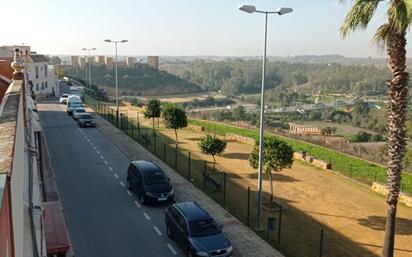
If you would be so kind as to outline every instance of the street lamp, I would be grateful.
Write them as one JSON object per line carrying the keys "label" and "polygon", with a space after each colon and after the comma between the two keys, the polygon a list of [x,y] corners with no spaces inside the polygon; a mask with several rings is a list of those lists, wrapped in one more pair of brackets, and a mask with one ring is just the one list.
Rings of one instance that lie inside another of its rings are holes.
{"label": "street lamp", "polygon": [[274,11],[263,11],[257,10],[255,6],[251,5],[241,5],[238,9],[247,13],[261,13],[265,14],[265,20],[264,43],[264,50],[262,72],[261,100],[260,105],[260,121],[259,144],[259,151],[258,174],[258,188],[257,205],[256,228],[259,229],[260,227],[260,220],[262,200],[262,170],[264,143],[264,107],[265,109],[264,98],[265,77],[266,71],[266,61],[267,39],[267,22],[268,14],[275,14],[282,15],[293,12],[292,8],[283,7],[279,7]]}
{"label": "street lamp", "polygon": [[127,40],[120,40],[116,41],[108,39],[106,39],[103,41],[110,43],[114,43],[115,45],[115,82],[116,108],[116,125],[118,128],[119,118],[119,112],[118,93],[118,63],[117,58],[118,60],[117,53],[117,44],[120,43],[125,43],[129,41]]}
{"label": "street lamp", "polygon": [[[91,72],[91,62],[90,64],[91,51],[94,51],[98,48],[82,48],[82,50],[87,51],[88,51],[88,58],[87,60],[89,68],[89,74],[88,76],[89,82],[90,87],[92,83]],[[87,76],[87,71],[86,74]],[[86,79],[87,81],[87,78]]]}

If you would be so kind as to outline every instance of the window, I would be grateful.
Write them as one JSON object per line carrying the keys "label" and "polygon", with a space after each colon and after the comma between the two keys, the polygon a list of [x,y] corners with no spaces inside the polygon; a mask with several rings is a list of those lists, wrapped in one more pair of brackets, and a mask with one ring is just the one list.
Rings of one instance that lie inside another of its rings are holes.
{"label": "window", "polygon": [[35,74],[36,78],[39,78],[39,70],[38,66],[35,66]]}
{"label": "window", "polygon": [[46,90],[48,87],[48,82],[46,80],[45,85]]}
{"label": "window", "polygon": [[44,72],[46,78],[48,75],[48,66],[46,65],[44,65]]}
{"label": "window", "polygon": [[39,85],[40,84],[36,83],[36,91],[39,91]]}
{"label": "window", "polygon": [[43,91],[44,87],[44,82],[42,82],[41,84],[41,88]]}

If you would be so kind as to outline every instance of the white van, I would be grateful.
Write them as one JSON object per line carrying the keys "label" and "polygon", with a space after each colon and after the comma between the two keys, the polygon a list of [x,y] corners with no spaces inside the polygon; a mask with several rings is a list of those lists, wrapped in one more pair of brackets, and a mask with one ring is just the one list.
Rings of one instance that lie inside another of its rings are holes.
{"label": "white van", "polygon": [[72,115],[73,109],[73,108],[78,107],[83,107],[83,105],[82,101],[80,97],[75,95],[69,95],[67,102],[67,111],[68,115]]}

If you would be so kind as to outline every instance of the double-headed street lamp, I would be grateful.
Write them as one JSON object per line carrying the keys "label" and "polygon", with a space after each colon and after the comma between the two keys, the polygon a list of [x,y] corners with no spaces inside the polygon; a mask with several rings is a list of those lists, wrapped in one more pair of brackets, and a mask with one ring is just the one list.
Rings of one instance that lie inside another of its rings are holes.
{"label": "double-headed street lamp", "polygon": [[238,9],[247,13],[261,13],[265,14],[264,42],[264,50],[262,72],[262,85],[261,89],[260,114],[260,122],[259,145],[259,150],[258,173],[258,188],[257,205],[256,228],[259,229],[260,227],[260,220],[262,200],[262,178],[264,141],[264,107],[265,109],[264,98],[265,77],[266,71],[266,61],[267,39],[267,22],[268,14],[275,14],[282,15],[293,12],[292,8],[283,7],[279,7],[274,11],[263,11],[257,10],[255,6],[251,5],[241,5]]}
{"label": "double-headed street lamp", "polygon": [[[89,68],[89,73],[88,75],[89,83],[90,87],[92,83],[91,72],[91,59],[90,61],[91,55],[91,51],[94,51],[98,48],[82,48],[82,50],[87,51],[88,51],[88,56],[87,60]],[[86,81],[87,79],[87,71],[86,73]]]}
{"label": "double-headed street lamp", "polygon": [[118,94],[118,69],[117,44],[120,43],[125,43],[129,41],[127,40],[122,40],[116,41],[108,39],[106,39],[103,41],[110,43],[114,43],[115,45],[115,85],[116,111],[116,125],[118,128],[119,118],[119,111]]}

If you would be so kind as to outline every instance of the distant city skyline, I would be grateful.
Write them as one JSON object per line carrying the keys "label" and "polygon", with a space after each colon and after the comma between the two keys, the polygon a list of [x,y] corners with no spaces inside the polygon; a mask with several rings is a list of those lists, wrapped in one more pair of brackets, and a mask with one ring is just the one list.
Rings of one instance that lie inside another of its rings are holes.
{"label": "distant city skyline", "polygon": [[[278,6],[292,7],[294,12],[284,16],[270,15],[268,22],[268,55],[280,57],[302,55],[342,55],[346,57],[385,57],[384,53],[379,54],[376,48],[371,43],[371,39],[377,27],[385,21],[385,3],[378,11],[367,30],[354,33],[344,40],[339,33],[339,29],[349,8],[350,4],[341,5],[338,0],[319,0],[309,1],[289,0],[265,1],[261,0],[249,1],[228,0],[222,1],[215,0],[205,1],[181,0],[177,1],[163,0],[152,1],[148,0],[88,1],[72,0],[69,5],[60,1],[46,0],[40,1],[22,0],[17,3],[13,1],[5,1],[2,5],[2,10],[7,10],[2,15],[3,21],[10,21],[10,25],[2,28],[3,35],[0,40],[0,45],[26,44],[31,46],[32,50],[42,54],[59,55],[84,55],[82,48],[98,48],[92,55],[114,55],[114,46],[103,41],[107,38],[117,40],[128,39],[128,43],[119,45],[119,56],[144,56],[148,55],[171,56],[234,56],[245,57],[262,55],[264,15],[248,14],[238,10],[239,4],[252,4],[263,10],[273,10]],[[408,44],[407,51],[411,51],[412,47]]]}

